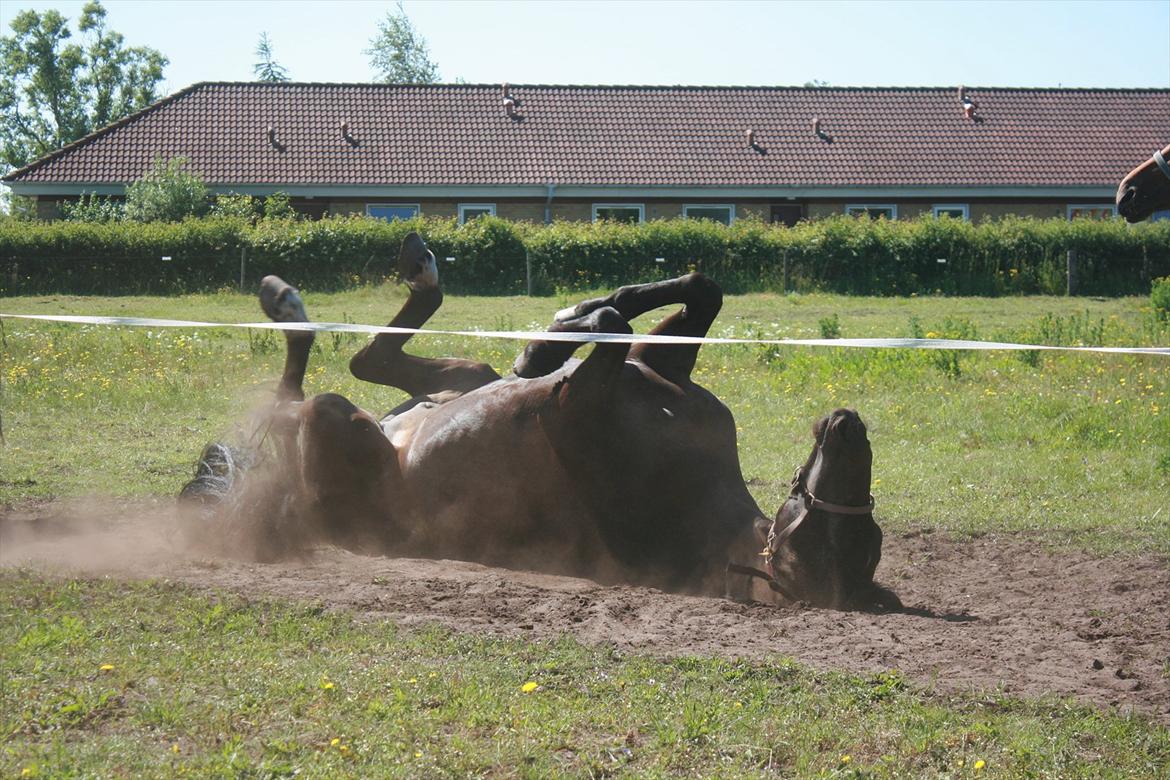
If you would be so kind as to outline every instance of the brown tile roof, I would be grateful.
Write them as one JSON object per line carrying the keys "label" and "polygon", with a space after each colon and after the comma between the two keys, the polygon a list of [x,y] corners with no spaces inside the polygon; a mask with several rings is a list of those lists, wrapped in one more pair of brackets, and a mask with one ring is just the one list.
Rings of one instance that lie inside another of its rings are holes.
{"label": "brown tile roof", "polygon": [[[529,184],[733,187],[1024,187],[1108,186],[1170,139],[1170,90],[967,88],[979,105],[977,122],[964,117],[955,88],[807,88],[512,86],[520,120],[506,117],[499,85],[430,85],[199,83],[5,177],[8,182],[112,184],[130,182],[147,171],[155,157],[184,156],[209,185],[514,185]],[[812,118],[819,117],[831,143],[812,134]],[[752,128],[761,151],[749,149],[744,136]],[[341,137],[341,122],[349,121],[354,144]],[[279,149],[266,136],[272,126]]]}

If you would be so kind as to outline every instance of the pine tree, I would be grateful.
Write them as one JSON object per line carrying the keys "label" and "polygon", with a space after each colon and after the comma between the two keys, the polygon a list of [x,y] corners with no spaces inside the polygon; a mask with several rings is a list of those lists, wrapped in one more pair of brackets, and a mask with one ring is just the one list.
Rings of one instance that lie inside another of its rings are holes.
{"label": "pine tree", "polygon": [[253,67],[254,74],[260,82],[285,82],[289,81],[288,71],[274,59],[271,43],[266,32],[262,32],[256,48],[255,53],[260,59]]}

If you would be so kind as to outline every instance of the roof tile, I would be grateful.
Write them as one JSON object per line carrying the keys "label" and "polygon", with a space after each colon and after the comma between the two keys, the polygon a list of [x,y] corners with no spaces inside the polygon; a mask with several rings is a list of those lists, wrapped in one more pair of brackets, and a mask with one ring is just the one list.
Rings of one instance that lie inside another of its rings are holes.
{"label": "roof tile", "polygon": [[[968,88],[966,94],[979,104],[977,123],[963,116],[954,88],[812,88],[511,86],[520,118],[513,120],[504,115],[499,85],[432,85],[199,83],[6,176],[10,182],[125,184],[146,173],[156,157],[184,156],[209,185],[530,185],[535,184],[734,187],[887,186],[1111,186],[1170,137],[1170,90],[1111,90]],[[813,135],[812,118],[818,117],[831,142]],[[753,128],[759,151],[745,145],[746,129]],[[353,144],[341,136],[341,122],[349,122]],[[267,127],[273,127],[279,149],[268,142]]]}

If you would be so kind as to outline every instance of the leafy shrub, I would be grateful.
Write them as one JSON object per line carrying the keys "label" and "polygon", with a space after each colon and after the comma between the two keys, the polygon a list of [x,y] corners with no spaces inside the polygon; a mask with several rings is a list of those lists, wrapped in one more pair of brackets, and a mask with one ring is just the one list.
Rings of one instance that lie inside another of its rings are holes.
{"label": "leafy shrub", "polygon": [[[978,340],[977,327],[969,319],[946,317],[941,324],[925,330],[917,317],[911,317],[909,323],[911,337],[921,339]],[[941,349],[926,350],[926,356],[935,367],[950,378],[958,379],[962,374],[962,354],[959,350]]]}
{"label": "leafy shrub", "polygon": [[835,339],[840,338],[841,333],[839,317],[835,312],[831,317],[821,318],[818,323],[822,339]]}
{"label": "leafy shrub", "polygon": [[265,218],[272,219],[291,219],[296,217],[297,215],[291,204],[289,196],[283,192],[276,192],[266,197],[263,202],[263,213]]}
{"label": "leafy shrub", "polygon": [[1155,315],[1160,321],[1170,321],[1170,276],[1153,280],[1150,296],[1152,308]]}
{"label": "leafy shrub", "polygon": [[167,161],[157,158],[151,171],[126,188],[125,214],[128,219],[140,222],[175,222],[190,217],[202,216],[209,211],[208,190],[198,175],[182,170],[186,164],[185,158],[177,157]]}
{"label": "leafy shrub", "polygon": [[[1077,250],[1080,293],[1098,295],[1145,294],[1151,277],[1170,277],[1170,221],[1128,226],[1121,222],[1014,219],[976,224],[955,220],[861,220],[843,217],[803,223],[791,228],[742,219],[729,227],[710,221],[655,221],[643,224],[558,222],[548,226],[484,217],[459,226],[455,219],[421,218],[388,223],[362,216],[336,216],[317,221],[291,219],[286,196],[273,196],[265,201],[263,220],[242,219],[248,201],[219,198],[213,216],[183,223],[79,222],[37,223],[0,222],[0,292],[128,292],[212,289],[237,283],[242,251],[250,280],[275,272],[302,286],[331,290],[391,277],[400,242],[408,230],[421,231],[440,261],[445,287],[453,293],[523,294],[530,265],[534,292],[574,294],[579,291],[672,277],[697,269],[714,277],[728,293],[782,289],[786,271],[790,290],[879,295],[936,294],[959,295],[1064,294],[1067,250]],[[163,255],[174,258],[169,266],[159,267]],[[165,169],[181,174],[172,161]]]}
{"label": "leafy shrub", "polygon": [[103,223],[120,221],[125,217],[124,204],[120,201],[93,193],[81,194],[77,201],[71,201],[62,202],[60,206],[62,217],[67,221]]}
{"label": "leafy shrub", "polygon": [[63,292],[114,294],[133,292],[162,293],[215,289],[238,277],[241,248],[245,246],[245,227],[240,221],[210,218],[173,223],[149,223],[111,222],[0,223],[0,294]]}
{"label": "leafy shrub", "polygon": [[216,195],[210,208],[210,214],[214,216],[241,219],[251,222],[256,220],[260,215],[260,205],[255,197],[244,194],[227,193]]}

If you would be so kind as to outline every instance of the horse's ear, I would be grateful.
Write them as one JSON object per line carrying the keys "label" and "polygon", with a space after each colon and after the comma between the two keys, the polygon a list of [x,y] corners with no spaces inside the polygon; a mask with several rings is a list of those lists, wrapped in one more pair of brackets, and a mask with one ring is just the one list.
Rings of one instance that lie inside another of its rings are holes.
{"label": "horse's ear", "polygon": [[813,433],[814,440],[819,443],[822,439],[830,417],[830,415],[825,415],[814,424]]}
{"label": "horse's ear", "polygon": [[768,545],[768,538],[770,534],[773,522],[762,516],[758,516],[754,522],[754,530],[759,541],[762,546]]}

